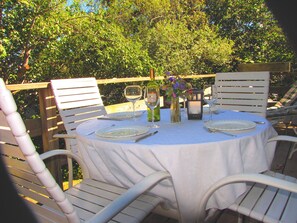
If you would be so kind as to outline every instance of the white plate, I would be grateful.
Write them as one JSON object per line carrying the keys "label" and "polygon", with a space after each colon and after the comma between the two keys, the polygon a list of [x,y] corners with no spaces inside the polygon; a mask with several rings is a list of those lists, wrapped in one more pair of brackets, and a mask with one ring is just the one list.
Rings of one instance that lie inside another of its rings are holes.
{"label": "white plate", "polygon": [[119,127],[113,126],[115,127],[110,127],[98,130],[94,133],[99,137],[111,139],[112,138],[120,138],[118,139],[134,137],[140,135],[147,133],[150,129],[149,127],[143,126],[133,126]]}
{"label": "white plate", "polygon": [[[108,117],[109,118],[114,119],[118,119],[120,120],[125,119],[129,119],[133,118],[133,111],[129,112],[131,111],[127,112],[121,112],[111,113],[107,115]],[[135,117],[140,117],[144,112],[145,111],[135,111]]]}
{"label": "white plate", "polygon": [[223,131],[240,131],[252,129],[256,127],[256,123],[250,121],[244,120],[212,120],[214,121],[209,121],[204,124],[205,127],[209,129]]}

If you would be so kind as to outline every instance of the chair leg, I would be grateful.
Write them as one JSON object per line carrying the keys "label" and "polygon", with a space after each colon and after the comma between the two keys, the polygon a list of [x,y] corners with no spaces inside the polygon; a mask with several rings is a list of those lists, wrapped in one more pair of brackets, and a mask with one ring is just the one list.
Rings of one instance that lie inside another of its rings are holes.
{"label": "chair leg", "polygon": [[238,223],[243,223],[244,221],[244,216],[242,214],[238,214]]}
{"label": "chair leg", "polygon": [[[73,167],[72,158],[67,158],[68,170],[68,188],[71,188],[73,185]],[[70,151],[71,151],[70,144],[70,140],[66,139],[65,138],[66,149]]]}
{"label": "chair leg", "polygon": [[297,143],[294,143],[294,145],[289,155],[289,159],[291,159],[293,155],[297,150]]}
{"label": "chair leg", "polygon": [[[297,143],[294,143],[294,144],[291,151],[289,155],[289,159],[291,159],[293,155],[297,150]],[[293,130],[296,135],[297,135],[297,127],[293,126]]]}
{"label": "chair leg", "polygon": [[238,217],[237,222],[240,223],[255,223],[255,221],[249,217],[245,215],[241,214],[238,213]]}
{"label": "chair leg", "polygon": [[297,135],[297,127],[293,126],[293,130],[296,135]]}

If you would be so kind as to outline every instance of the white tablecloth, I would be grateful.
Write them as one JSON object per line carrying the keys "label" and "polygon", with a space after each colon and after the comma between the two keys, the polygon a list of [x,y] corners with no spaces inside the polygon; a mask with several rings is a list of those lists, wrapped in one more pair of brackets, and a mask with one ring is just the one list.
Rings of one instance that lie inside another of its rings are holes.
{"label": "white tablecloth", "polygon": [[[147,175],[158,170],[167,170],[172,176],[172,182],[166,180],[153,189],[152,193],[166,198],[170,207],[179,209],[182,222],[189,223],[195,221],[198,212],[197,207],[205,191],[219,179],[232,174],[261,172],[269,169],[274,155],[275,143],[266,144],[267,140],[278,134],[266,119],[258,116],[240,112],[225,111],[213,116],[213,120],[242,120],[265,121],[265,124],[257,124],[256,128],[248,131],[238,132],[237,137],[228,136],[221,133],[209,133],[202,125],[209,115],[204,115],[203,120],[188,120],[184,117],[180,124],[170,124],[169,109],[161,109],[161,116],[160,127],[157,134],[136,143],[128,140],[104,140],[93,134],[87,135],[95,130],[105,128],[113,124],[117,126],[134,125],[148,125],[145,112],[137,121],[132,119],[122,121],[100,120],[88,121],[80,125],[77,129],[79,149],[90,170],[91,177],[126,187],[130,187]],[[232,204],[236,198],[246,190],[245,184],[237,184],[224,187],[215,193],[209,202],[206,208],[225,208]]]}

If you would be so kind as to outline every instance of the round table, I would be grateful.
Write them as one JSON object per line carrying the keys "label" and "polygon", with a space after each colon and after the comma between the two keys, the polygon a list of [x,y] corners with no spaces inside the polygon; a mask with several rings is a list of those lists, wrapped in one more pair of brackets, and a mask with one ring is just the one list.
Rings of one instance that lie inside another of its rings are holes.
{"label": "round table", "polygon": [[[121,186],[130,187],[148,174],[160,170],[168,171],[172,177],[172,181],[165,181],[153,188],[151,192],[166,199],[168,207],[179,210],[181,221],[187,223],[194,222],[198,212],[197,207],[205,191],[218,180],[229,175],[241,173],[259,173],[269,169],[274,156],[275,142],[267,144],[267,140],[277,134],[269,122],[263,117],[246,113],[223,110],[213,116],[213,120],[244,120],[266,122],[262,124],[258,124],[253,128],[248,130],[235,132],[236,138],[219,132],[211,133],[204,128],[204,124],[209,118],[209,114],[204,114],[203,120],[188,120],[183,116],[181,123],[170,123],[170,109],[161,109],[161,121],[157,123],[161,128],[149,130],[159,132],[138,142],[128,139],[123,140],[119,138],[109,140],[97,136],[94,131],[111,127],[136,126],[146,126],[152,123],[147,122],[146,111],[140,118],[119,121],[111,120],[97,120],[87,121],[77,127],[77,136],[79,151],[89,168],[91,177]],[[208,203],[207,208],[213,208],[224,209],[234,202],[246,189],[246,184],[235,184],[223,187],[213,195]]]}

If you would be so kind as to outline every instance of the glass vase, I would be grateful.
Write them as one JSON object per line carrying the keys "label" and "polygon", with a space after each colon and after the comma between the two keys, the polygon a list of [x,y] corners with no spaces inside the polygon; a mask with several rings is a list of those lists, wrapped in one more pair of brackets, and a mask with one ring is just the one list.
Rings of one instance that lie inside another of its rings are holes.
{"label": "glass vase", "polygon": [[170,111],[171,115],[171,123],[177,123],[181,122],[181,114],[180,110],[179,97],[174,98],[173,96],[171,99]]}

